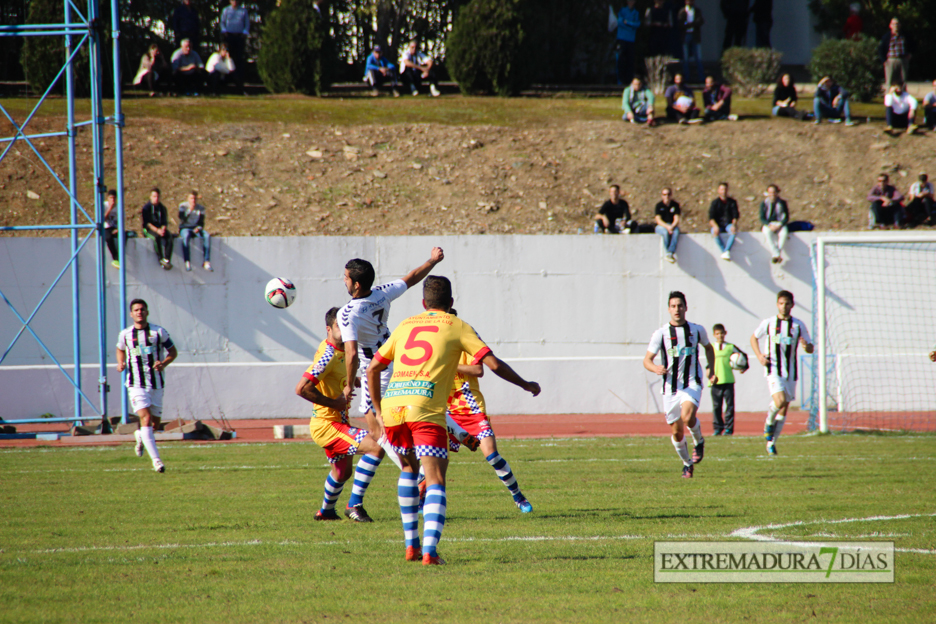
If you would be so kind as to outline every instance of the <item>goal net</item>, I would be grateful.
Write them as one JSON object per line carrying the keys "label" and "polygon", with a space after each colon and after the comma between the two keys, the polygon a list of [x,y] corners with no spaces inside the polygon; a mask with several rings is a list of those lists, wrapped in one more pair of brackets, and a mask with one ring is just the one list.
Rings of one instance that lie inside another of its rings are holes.
{"label": "goal net", "polygon": [[816,240],[812,255],[815,280],[814,300],[814,329],[817,351],[813,367],[812,424],[823,430],[936,430],[936,363],[930,362],[928,355],[936,345],[936,236],[894,236],[887,237],[822,237]]}

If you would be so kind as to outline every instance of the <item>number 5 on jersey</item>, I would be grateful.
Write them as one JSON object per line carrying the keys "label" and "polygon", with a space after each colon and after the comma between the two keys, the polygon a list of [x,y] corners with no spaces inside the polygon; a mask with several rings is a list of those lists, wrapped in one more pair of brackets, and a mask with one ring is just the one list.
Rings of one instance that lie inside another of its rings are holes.
{"label": "number 5 on jersey", "polygon": [[[439,327],[435,326],[421,326],[413,328],[404,346],[406,352],[400,357],[400,361],[407,366],[416,366],[424,363],[432,357],[433,351],[431,344],[427,341],[418,339],[418,335],[423,332],[439,333]],[[422,355],[416,358],[410,357],[409,352],[415,349],[422,349]]]}

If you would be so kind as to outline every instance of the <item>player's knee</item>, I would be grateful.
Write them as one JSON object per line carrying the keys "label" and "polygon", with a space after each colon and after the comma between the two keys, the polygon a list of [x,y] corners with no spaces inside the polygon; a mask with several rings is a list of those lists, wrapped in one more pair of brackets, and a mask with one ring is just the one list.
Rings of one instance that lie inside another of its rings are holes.
{"label": "player's knee", "polygon": [[350,479],[353,473],[351,458],[347,458],[333,465],[332,470],[332,475],[335,480],[340,483],[343,483]]}

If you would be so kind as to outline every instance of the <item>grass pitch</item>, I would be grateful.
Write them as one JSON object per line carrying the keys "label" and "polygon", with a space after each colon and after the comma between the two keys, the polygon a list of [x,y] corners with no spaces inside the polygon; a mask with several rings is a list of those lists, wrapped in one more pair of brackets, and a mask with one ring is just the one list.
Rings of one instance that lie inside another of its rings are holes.
{"label": "grass pitch", "polygon": [[[930,622],[936,610],[936,467],[932,436],[781,437],[778,458],[768,459],[759,438],[709,438],[705,458],[692,481],[680,479],[680,464],[667,438],[645,438],[503,441],[500,446],[534,507],[533,514],[521,515],[481,454],[459,453],[449,469],[447,523],[439,551],[450,564],[436,569],[405,562],[395,490],[397,470],[388,461],[379,469],[365,503],[376,523],[313,522],[327,469],[322,452],[311,443],[204,445],[162,444],[166,475],[152,473],[148,459],[137,459],[130,448],[0,449],[0,621],[7,622],[412,622],[852,622]],[[891,540],[897,542],[896,583],[886,585],[757,585],[653,584],[652,557],[654,540],[726,540],[735,530],[769,525],[792,525],[759,530],[760,535],[811,540]]]}

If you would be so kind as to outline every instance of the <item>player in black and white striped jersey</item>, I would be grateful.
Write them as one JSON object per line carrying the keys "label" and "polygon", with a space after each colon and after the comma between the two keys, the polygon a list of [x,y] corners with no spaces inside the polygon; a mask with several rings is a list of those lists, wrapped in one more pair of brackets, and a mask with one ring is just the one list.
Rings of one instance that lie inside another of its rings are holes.
{"label": "player in black and white striped jersey", "polygon": [[[777,455],[776,441],[782,430],[789,404],[795,397],[795,388],[798,375],[798,347],[803,345],[805,353],[812,354],[814,349],[806,325],[800,320],[791,316],[791,312],[794,305],[794,297],[791,292],[784,290],[777,294],[777,315],[762,321],[750,339],[754,353],[765,369],[771,400],[767,413],[764,432],[768,454]],[[761,338],[766,338],[766,352],[761,352],[760,343]]]}
{"label": "player in black and white striped jersey", "polygon": [[[703,389],[703,374],[700,356],[700,348],[705,350],[707,362],[705,377],[713,383],[717,383],[714,371],[715,355],[704,327],[686,320],[687,303],[684,294],[675,290],[668,296],[668,310],[671,321],[653,333],[643,363],[647,370],[662,377],[662,388],[665,418],[672,431],[672,442],[683,463],[683,478],[692,478],[695,464],[700,463],[704,456],[704,442],[699,421],[696,416]],[[684,435],[686,428],[690,433],[695,446],[691,458]],[[656,365],[654,361],[657,354],[661,355],[662,363]]]}
{"label": "player in black and white striped jersey", "polygon": [[164,328],[148,322],[148,305],[143,299],[133,299],[129,305],[133,325],[121,331],[116,346],[117,367],[118,373],[127,370],[126,386],[131,407],[140,418],[140,429],[134,432],[136,441],[135,450],[138,457],[142,457],[144,447],[152,460],[154,471],[161,473],[165,470],[155,443],[154,428],[159,425],[162,413],[164,385],[163,371],[179,355],[168,333]]}

